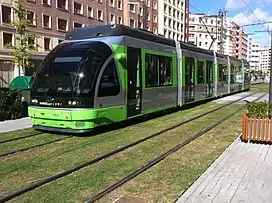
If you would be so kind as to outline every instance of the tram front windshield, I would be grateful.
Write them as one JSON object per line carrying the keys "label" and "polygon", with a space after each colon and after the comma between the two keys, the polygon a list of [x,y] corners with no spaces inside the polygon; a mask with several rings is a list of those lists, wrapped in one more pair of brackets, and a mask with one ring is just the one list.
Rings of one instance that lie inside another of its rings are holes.
{"label": "tram front windshield", "polygon": [[69,43],[67,44],[61,45],[48,56],[43,63],[41,67],[37,73],[32,91],[32,96],[42,96],[65,97],[71,97],[90,96],[94,91],[95,85],[96,79],[95,81],[96,76],[107,59],[95,50],[91,49],[90,44]]}

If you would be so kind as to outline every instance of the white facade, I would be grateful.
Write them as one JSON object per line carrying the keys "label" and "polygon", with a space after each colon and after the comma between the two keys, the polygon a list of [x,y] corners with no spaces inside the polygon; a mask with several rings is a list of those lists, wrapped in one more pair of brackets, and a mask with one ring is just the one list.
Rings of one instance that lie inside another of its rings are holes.
{"label": "white facade", "polygon": [[232,54],[232,47],[233,49],[232,40],[232,32],[233,26],[232,21],[231,21],[227,19],[226,21],[227,29],[226,37],[225,48],[225,54],[231,56]]}
{"label": "white facade", "polygon": [[244,60],[248,60],[250,58],[248,57],[249,51],[249,40],[250,40],[248,36],[244,31],[245,30],[240,30],[240,43],[239,58]]}
{"label": "white facade", "polygon": [[185,35],[185,16],[186,18],[185,11],[186,7],[185,6],[185,0],[159,0],[158,3],[158,33],[168,38],[170,38],[176,40],[182,40],[183,42]]}
{"label": "white facade", "polygon": [[261,49],[260,60],[260,70],[261,70],[265,73],[269,72],[270,68],[271,60],[271,47],[265,46],[267,47],[265,47]]}
{"label": "white facade", "polygon": [[[223,45],[222,49],[222,53],[225,54],[229,52],[229,46],[228,48],[226,44],[227,38],[227,22],[224,18],[223,21],[223,26],[222,39],[221,40],[221,22],[222,19],[217,16],[207,16],[203,14],[190,14],[189,17],[189,42],[193,43],[199,47],[201,48],[213,50],[220,53],[220,41],[223,40],[222,41]],[[214,40],[214,42],[212,38],[216,39]]]}
{"label": "white facade", "polygon": [[256,42],[252,42],[252,47],[251,54],[249,62],[250,62],[250,68],[253,70],[257,70],[255,71],[259,70],[260,66],[260,54],[261,56],[260,47],[260,43]]}
{"label": "white facade", "polygon": [[252,52],[252,40],[249,36],[248,38],[247,51],[247,60],[249,63],[251,58]]}

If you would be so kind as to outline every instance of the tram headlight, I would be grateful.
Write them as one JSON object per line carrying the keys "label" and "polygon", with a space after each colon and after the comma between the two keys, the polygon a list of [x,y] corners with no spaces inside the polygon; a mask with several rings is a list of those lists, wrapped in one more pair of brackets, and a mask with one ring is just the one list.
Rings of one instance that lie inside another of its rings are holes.
{"label": "tram headlight", "polygon": [[78,104],[80,104],[80,102],[76,101],[68,101],[68,105],[74,106]]}
{"label": "tram headlight", "polygon": [[36,99],[32,99],[31,102],[37,104],[38,102],[38,100]]}

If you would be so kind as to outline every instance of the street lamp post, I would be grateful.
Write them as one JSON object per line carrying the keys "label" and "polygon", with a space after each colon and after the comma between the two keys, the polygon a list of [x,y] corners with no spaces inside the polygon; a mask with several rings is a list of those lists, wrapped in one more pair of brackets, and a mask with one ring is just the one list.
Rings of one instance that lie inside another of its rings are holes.
{"label": "street lamp post", "polygon": [[[272,116],[272,30],[268,30],[270,29],[263,31],[256,31],[253,33],[262,32],[267,32],[270,36],[270,44],[271,42],[270,49],[270,72],[269,70],[270,74],[269,87],[269,97],[268,110],[268,114],[271,118]],[[251,24],[247,25],[243,25],[246,26],[250,26],[255,25],[257,24]],[[263,22],[265,23],[257,23],[260,24],[264,24],[268,22]]]}
{"label": "street lamp post", "polygon": [[271,118],[272,116],[272,33],[270,33],[271,40],[270,55],[270,74],[269,89],[269,106],[268,113]]}

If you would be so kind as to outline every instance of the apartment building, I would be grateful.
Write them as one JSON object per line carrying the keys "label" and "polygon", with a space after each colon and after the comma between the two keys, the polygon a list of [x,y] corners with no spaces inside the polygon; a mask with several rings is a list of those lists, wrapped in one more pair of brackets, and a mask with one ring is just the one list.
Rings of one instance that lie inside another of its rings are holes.
{"label": "apartment building", "polygon": [[255,70],[255,71],[259,70],[260,66],[260,58],[261,54],[260,49],[260,43],[256,42],[252,42],[252,47],[251,54],[249,62],[250,62],[250,66],[251,70]]}
{"label": "apartment building", "polygon": [[219,53],[236,57],[237,58],[249,61],[251,54],[251,39],[244,30],[239,27],[236,23],[228,19],[222,18],[216,15],[207,15],[199,13],[194,14],[189,14],[189,42],[194,44],[202,48],[207,49],[214,50]]}
{"label": "apartment building", "polygon": [[[35,68],[25,70],[25,75],[32,75],[37,68],[43,58],[56,46],[63,40],[65,35],[69,29],[77,27],[94,26],[108,24],[125,24],[134,27],[142,28],[157,33],[158,31],[158,4],[157,0],[92,0],[93,1],[85,0],[25,0],[25,7],[29,10],[28,19],[32,22],[28,27],[29,31],[38,34],[41,38],[34,40],[40,47],[37,55],[32,57],[32,59],[35,64]],[[10,0],[0,0],[0,75],[1,73],[0,87],[7,86],[14,77],[24,74],[24,70],[19,70],[8,63],[11,57],[9,53],[10,50],[4,46],[8,43],[15,44],[15,29],[10,24],[14,18],[13,13],[14,1]]]}
{"label": "apartment building", "polygon": [[158,21],[158,33],[168,38],[181,41],[184,41],[185,37],[186,28],[185,24],[186,20],[186,12],[187,6],[188,6],[186,2],[188,0],[159,0],[158,3],[158,14],[159,12]]}
{"label": "apartment building", "polygon": [[249,38],[248,36],[243,29],[240,29],[239,34],[239,46],[238,57],[239,59],[248,60],[248,55],[249,45],[248,47],[249,42]]}
{"label": "apartment building", "polygon": [[121,23],[117,23],[120,24],[124,24],[132,27],[139,28],[147,30],[156,34],[158,34],[158,0],[123,0],[124,7],[123,12],[124,21]]}
{"label": "apartment building", "polygon": [[265,73],[266,73],[270,72],[271,60],[271,47],[269,46],[265,46],[265,47],[260,49],[261,54],[260,55],[260,70],[261,70]]}
{"label": "apartment building", "polygon": [[[228,51],[225,44],[227,39],[227,22],[224,18],[222,22],[222,19],[215,15],[212,15],[208,16],[204,14],[198,13],[194,14],[190,14],[189,17],[189,42],[194,44],[201,48],[215,50],[215,51],[220,53],[224,53],[228,52]],[[222,44],[222,51],[220,48],[221,42]],[[222,27],[223,29],[221,33],[221,31]],[[222,24],[220,23],[223,23],[223,27]]]}
{"label": "apartment building", "polygon": [[249,63],[251,58],[252,52],[252,40],[247,34],[248,39],[247,50],[247,59],[246,59]]}

